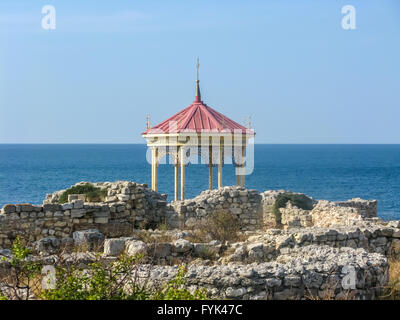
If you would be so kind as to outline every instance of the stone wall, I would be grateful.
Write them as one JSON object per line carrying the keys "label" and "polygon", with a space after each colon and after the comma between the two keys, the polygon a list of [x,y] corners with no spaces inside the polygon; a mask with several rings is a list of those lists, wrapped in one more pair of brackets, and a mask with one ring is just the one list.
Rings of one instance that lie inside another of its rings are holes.
{"label": "stone wall", "polygon": [[286,207],[280,209],[281,215],[281,221],[282,225],[286,228],[305,227],[309,227],[313,225],[312,215],[310,210],[306,210],[300,209],[292,205],[290,201],[286,204]]}
{"label": "stone wall", "polygon": [[368,218],[372,218],[377,217],[378,204],[377,200],[365,200],[358,198],[354,198],[347,201],[342,201],[332,202],[338,207],[344,207],[348,208],[348,207],[356,209],[361,215],[363,217]]}
{"label": "stone wall", "polygon": [[261,198],[257,190],[251,190],[236,186],[230,186],[217,189],[203,191],[199,196],[189,200],[173,202],[171,205],[180,217],[181,223],[188,227],[195,226],[198,221],[205,219],[214,213],[219,212],[225,212],[237,216],[241,222],[242,230],[255,230],[262,227],[262,221]]}
{"label": "stone wall", "polygon": [[276,229],[271,229],[257,235],[252,236],[244,243],[237,245],[235,253],[227,260],[238,261],[242,261],[248,259],[253,262],[268,261],[274,260],[280,254],[285,253],[289,253],[293,250],[311,245],[324,245],[337,248],[344,247],[349,247],[355,249],[362,248],[369,252],[382,254],[388,257],[392,257],[396,258],[400,257],[400,221],[391,221],[387,225],[374,223],[364,222],[363,225],[332,228],[296,228],[284,230]]}
{"label": "stone wall", "polygon": [[[314,299],[318,298],[335,299],[373,299],[379,296],[388,279],[388,261],[383,255],[376,253],[370,253],[361,248],[355,249],[349,247],[335,248],[330,246],[310,244],[304,247],[297,247],[287,251],[282,250],[274,261],[253,263],[236,262],[212,264],[199,262],[197,258],[189,263],[185,277],[189,290],[200,288],[206,290],[211,298],[226,299],[272,299],[276,300],[289,299]],[[104,244],[104,255],[99,258],[108,263],[124,250],[129,255],[143,254],[156,255],[163,260],[167,254],[170,258],[187,255],[190,251],[195,256],[202,251],[201,244],[192,244],[186,240],[179,239],[171,243],[146,244],[140,240],[121,238],[119,239],[107,239]],[[150,263],[152,264],[140,264],[132,276],[147,286],[159,288],[161,284],[165,284],[174,277],[178,269],[179,264],[170,265]],[[83,269],[100,257],[93,252],[72,252],[62,254],[63,261],[67,262],[72,261]],[[3,249],[1,253],[6,259],[0,261],[0,275],[9,273],[11,253]],[[35,257],[47,264],[58,263],[54,255]],[[209,243],[208,247],[217,251],[221,251],[221,245]],[[353,280],[350,284],[344,280],[349,277]],[[253,249],[258,246],[254,244]]]}
{"label": "stone wall", "polygon": [[166,196],[154,192],[145,185],[132,182],[99,183],[95,185],[108,188],[108,195],[105,202],[99,203],[88,203],[81,200],[73,200],[69,203],[59,204],[55,203],[60,191],[46,198],[43,205],[19,204],[8,204],[2,208],[0,216],[0,247],[8,247],[18,234],[30,241],[38,240],[50,236],[61,238],[71,237],[73,231],[89,229],[98,229],[107,236],[112,237],[132,234],[133,228],[154,226],[165,221],[167,213],[171,220],[177,214],[170,213],[167,206]]}
{"label": "stone wall", "polygon": [[312,217],[313,225],[319,227],[343,226],[352,225],[366,219],[372,219],[377,217],[377,201],[375,200],[370,201],[359,199],[353,199],[343,202],[331,202],[323,200],[319,201],[318,202],[310,213]]}
{"label": "stone wall", "polygon": [[260,194],[261,198],[262,210],[263,214],[262,216],[263,220],[263,224],[267,226],[275,226],[276,222],[275,216],[273,212],[273,207],[278,196],[286,192],[288,192],[284,190],[269,190]]}
{"label": "stone wall", "polygon": [[[351,224],[353,220],[360,220],[377,217],[377,200],[364,200],[357,198],[345,201],[333,202],[324,200],[316,201],[311,198],[309,198],[314,204],[313,210],[302,210],[292,205],[289,200],[285,208],[279,209],[281,213],[281,222],[284,228],[317,226],[318,227],[327,227],[337,225],[347,225]],[[292,193],[291,191],[279,190],[270,190],[260,193],[263,213],[263,223],[267,226],[276,226],[275,216],[273,212],[273,207],[279,195],[286,193]]]}
{"label": "stone wall", "polygon": [[[261,227],[260,197],[256,190],[249,190],[239,187],[226,187],[204,192],[194,199],[175,202],[168,204],[166,200],[167,196],[153,191],[144,184],[125,181],[93,183],[96,187],[107,189],[107,196],[104,202],[98,203],[85,202],[81,199],[73,200],[63,204],[57,204],[59,197],[65,190],[58,191],[47,195],[43,205],[21,204],[9,204],[4,206],[0,213],[0,247],[8,248],[18,234],[33,242],[46,237],[69,238],[75,230],[98,229],[108,237],[129,236],[135,228],[154,228],[164,223],[170,228],[175,228],[196,223],[215,212],[224,211],[239,217],[244,230],[254,230]],[[76,185],[87,183],[82,181]],[[77,198],[73,196],[69,199]]]}
{"label": "stone wall", "polygon": [[[83,198],[71,196],[69,203],[57,204],[62,191],[47,195],[43,205],[19,204],[8,204],[2,208],[0,216],[0,255],[11,256],[7,249],[18,234],[34,242],[34,247],[42,258],[49,257],[66,244],[84,244],[81,248],[103,248],[103,258],[112,260],[123,252],[132,255],[142,252],[153,265],[139,265],[145,278],[151,272],[151,282],[166,281],[174,277],[178,263],[189,262],[187,284],[193,288],[197,287],[206,288],[214,298],[242,299],[290,299],[314,297],[346,298],[348,293],[352,299],[373,299],[379,294],[379,288],[388,281],[388,257],[400,258],[400,221],[384,222],[377,217],[377,202],[357,199],[340,202],[313,201],[313,210],[301,210],[288,201],[285,208],[280,208],[283,229],[264,228],[274,224],[275,218],[272,209],[278,195],[286,191],[268,191],[261,193],[236,186],[204,191],[197,198],[167,203],[167,196],[153,191],[144,184],[124,181],[93,183],[98,187],[107,189],[107,195],[103,202],[97,203],[84,202]],[[205,243],[194,243],[195,239],[186,228],[196,226],[201,221],[220,211],[238,217],[247,240],[234,243],[221,243],[215,240]],[[349,291],[341,285],[349,266],[356,270],[357,286]],[[89,262],[97,256],[92,252],[80,252],[84,261]],[[153,229],[161,225],[181,230],[140,230],[148,228]]]}
{"label": "stone wall", "polygon": [[[255,264],[244,264],[234,263],[223,265],[210,266],[202,265],[189,265],[186,277],[186,284],[192,289],[205,288],[213,298],[226,299],[254,299],[258,300],[271,299],[277,300],[288,299],[320,298],[343,299],[373,299],[379,295],[381,287],[386,284],[388,277],[388,266],[387,259],[380,254],[368,253],[364,249],[340,248],[335,248],[324,246],[311,246],[300,248],[288,255],[283,254],[279,262],[266,262]],[[160,266],[140,265],[137,276],[156,284],[165,283],[170,280],[177,271],[178,266]],[[343,287],[343,280],[348,274],[349,267],[353,268],[356,279],[354,288]]]}
{"label": "stone wall", "polygon": [[[266,227],[272,227],[275,223],[275,218],[272,209],[278,195],[287,191],[268,191],[258,194],[257,190],[251,190],[235,186],[203,191],[197,198],[167,203],[167,196],[153,191],[144,184],[125,181],[116,182],[92,183],[97,187],[107,189],[107,196],[104,202],[98,203],[88,203],[80,199],[71,201],[61,205],[57,203],[60,196],[64,190],[47,195],[43,205],[20,204],[14,205],[5,205],[1,211],[0,218],[0,247],[7,247],[18,234],[28,237],[32,241],[51,236],[60,238],[69,237],[74,231],[88,229],[98,229],[108,237],[123,236],[129,236],[134,228],[154,228],[164,223],[170,228],[181,228],[194,226],[200,221],[217,212],[226,212],[238,217],[243,231],[252,231]],[[289,201],[285,208],[280,208],[284,228],[311,227],[309,226],[326,227],[337,225],[351,225],[355,219],[361,221],[370,217],[376,216],[377,202],[358,199],[353,199],[345,202],[336,202],[320,201],[314,205],[314,210],[302,210],[293,206]]]}
{"label": "stone wall", "polygon": [[[306,227],[312,225],[312,220],[309,210],[303,210],[296,207],[292,205],[290,201],[288,201],[285,208],[280,208],[279,210],[281,214],[281,223],[285,228],[290,227]],[[265,226],[271,227],[276,226],[276,218],[273,209],[275,203],[279,195],[286,193],[301,194],[289,191],[283,190],[269,190],[261,193],[262,202],[263,218],[263,222]],[[315,203],[316,201],[309,197],[307,197],[311,203]]]}

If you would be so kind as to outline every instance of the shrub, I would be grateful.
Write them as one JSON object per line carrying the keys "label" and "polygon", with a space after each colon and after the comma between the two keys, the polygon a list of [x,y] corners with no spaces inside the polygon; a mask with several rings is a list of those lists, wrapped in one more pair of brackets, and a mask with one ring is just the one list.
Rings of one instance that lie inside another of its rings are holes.
{"label": "shrub", "polygon": [[203,247],[200,252],[199,256],[200,258],[205,260],[209,260],[214,261],[212,260],[217,260],[217,255],[215,251],[210,249],[211,248]]}
{"label": "shrub", "polygon": [[[0,300],[38,298],[46,300],[147,300],[151,299],[184,300],[207,299],[207,295],[205,289],[198,289],[192,292],[186,287],[186,268],[182,265],[171,281],[160,287],[147,287],[148,278],[138,279],[138,266],[143,260],[143,256],[139,254],[133,257],[122,254],[116,261],[108,262],[101,260],[101,254],[97,255],[97,260],[84,269],[76,268],[78,262],[65,264],[62,255],[58,256],[59,263],[56,267],[56,272],[53,284],[55,288],[43,289],[41,275],[42,265],[30,258],[31,251],[18,238],[13,242],[12,252],[13,256],[9,259],[11,270],[8,276],[0,281]],[[33,280],[38,280],[37,287],[33,287]]]}
{"label": "shrub", "polygon": [[304,210],[311,210],[313,207],[312,201],[306,196],[302,194],[287,193],[283,193],[279,195],[278,196],[273,207],[273,211],[277,225],[281,225],[281,213],[279,209],[285,207],[288,201],[291,201],[292,204],[297,207]]}
{"label": "shrub", "polygon": [[166,221],[165,221],[161,222],[161,223],[157,225],[157,229],[161,231],[165,232],[169,230],[169,227]]}
{"label": "shrub", "polygon": [[84,270],[78,270],[74,268],[68,269],[58,266],[56,288],[47,290],[42,293],[41,298],[48,300],[190,300],[207,299],[207,295],[204,289],[198,289],[191,293],[185,286],[186,282],[185,279],[186,269],[181,266],[172,280],[166,285],[157,290],[146,288],[145,284],[140,284],[134,273],[138,262],[142,256],[130,257],[122,255],[119,260],[109,265],[99,262],[91,263],[88,269]]}
{"label": "shrub", "polygon": [[208,242],[212,240],[218,240],[222,242],[231,241],[237,241],[241,240],[241,223],[239,219],[236,215],[229,213],[225,211],[219,211],[214,213],[205,220],[199,224],[194,230],[194,234],[192,237],[192,241],[203,242]]}
{"label": "shrub", "polygon": [[139,286],[136,281],[132,277],[132,272],[136,269],[137,263],[141,258],[141,256],[131,257],[123,255],[116,260],[108,265],[99,261],[89,264],[88,269],[80,270],[73,267],[69,268],[58,266],[56,274],[56,285],[54,289],[43,290],[41,297],[47,300],[124,300],[141,300],[150,298],[144,287]]}
{"label": "shrub", "polygon": [[186,269],[184,266],[180,266],[174,278],[162,289],[154,294],[150,299],[157,300],[204,300],[208,299],[208,296],[205,289],[197,289],[192,293],[185,287],[186,283],[185,279]]}
{"label": "shrub", "polygon": [[97,202],[104,200],[107,194],[107,190],[105,189],[100,188],[96,187],[92,184],[88,183],[84,183],[86,184],[77,185],[70,188],[64,191],[59,198],[58,202],[61,203],[66,203],[68,200],[68,195],[75,194],[84,194],[86,198],[88,201]]}
{"label": "shrub", "polygon": [[[32,253],[21,240],[18,236],[14,241],[11,250],[12,257],[8,261],[10,265],[10,270],[5,277],[0,279],[0,299],[4,299],[27,300],[40,285],[37,280],[40,275],[42,265],[28,256]],[[2,260],[6,261],[7,257],[3,257]]]}

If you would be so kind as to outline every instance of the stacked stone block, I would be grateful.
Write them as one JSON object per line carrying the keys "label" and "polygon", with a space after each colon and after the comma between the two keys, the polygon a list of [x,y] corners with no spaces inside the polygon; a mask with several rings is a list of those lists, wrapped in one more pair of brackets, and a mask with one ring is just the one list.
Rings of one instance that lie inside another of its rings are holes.
{"label": "stacked stone block", "polygon": [[[162,195],[147,188],[147,185],[124,181],[119,181],[114,183],[94,183],[94,185],[108,190],[107,197],[104,202],[96,203],[84,202],[81,198],[67,203],[61,204],[56,203],[62,192],[57,192],[52,195],[47,195],[43,205],[21,204],[14,205],[10,204],[4,206],[1,211],[0,218],[0,247],[9,247],[14,239],[19,235],[28,240],[33,241],[48,237],[66,238],[71,236],[75,230],[98,229],[107,236],[113,237],[131,234],[134,228],[143,227],[153,227],[166,220],[166,214],[170,212],[167,206],[166,195]],[[171,214],[170,220],[175,215]]]}
{"label": "stacked stone block", "polygon": [[221,212],[229,213],[239,218],[241,225],[243,231],[259,229],[262,225],[262,219],[261,198],[257,191],[235,186],[230,186],[217,189],[203,191],[199,196],[189,200],[173,202],[172,206],[178,214],[182,224],[189,227],[194,226],[200,221],[209,217],[214,214]]}

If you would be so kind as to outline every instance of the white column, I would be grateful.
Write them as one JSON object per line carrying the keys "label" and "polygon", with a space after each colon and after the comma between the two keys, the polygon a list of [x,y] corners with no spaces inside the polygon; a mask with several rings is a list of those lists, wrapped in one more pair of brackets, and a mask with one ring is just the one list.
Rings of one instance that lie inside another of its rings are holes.
{"label": "white column", "polygon": [[174,200],[177,201],[179,196],[178,191],[179,193],[179,165],[178,160],[174,165]]}
{"label": "white column", "polygon": [[154,188],[153,190],[157,192],[158,190],[158,148],[155,149],[155,154],[154,175]]}
{"label": "white column", "polygon": [[222,186],[222,172],[223,154],[223,148],[222,144],[220,144],[219,149],[219,155],[218,172],[218,188],[221,188]]}
{"label": "white column", "polygon": [[152,147],[152,156],[151,173],[151,187],[153,191],[155,187],[155,149],[156,148]]}
{"label": "white column", "polygon": [[212,190],[213,188],[213,171],[212,154],[212,148],[210,145],[209,150],[209,189]]}
{"label": "white column", "polygon": [[[244,172],[245,168],[244,167],[244,163],[243,166],[243,175],[241,177],[241,186],[244,187],[245,187],[245,176]],[[246,145],[242,146],[242,158],[244,162],[245,160],[245,152],[246,146],[244,146]]]}
{"label": "white column", "polygon": [[185,157],[185,149],[184,147],[180,147],[180,158],[181,176],[181,200],[184,200],[185,198],[185,165],[184,161]]}

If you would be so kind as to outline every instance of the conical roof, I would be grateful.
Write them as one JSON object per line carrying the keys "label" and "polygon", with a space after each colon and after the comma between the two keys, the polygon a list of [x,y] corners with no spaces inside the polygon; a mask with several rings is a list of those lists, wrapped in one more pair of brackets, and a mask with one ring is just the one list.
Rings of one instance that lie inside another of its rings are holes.
{"label": "conical roof", "polygon": [[[178,133],[188,131],[199,133],[210,132],[217,133],[222,131],[225,133],[227,132],[247,134],[254,134],[254,131],[243,126],[208,106],[201,100],[200,87],[198,78],[197,76],[196,85],[196,97],[192,104],[157,125],[146,130],[142,135],[153,134],[157,134],[164,133],[162,134]],[[198,62],[197,69],[199,64]]]}
{"label": "conical roof", "polygon": [[208,106],[201,100],[199,73],[199,61],[197,60],[196,96],[192,104],[157,125],[146,130],[142,135],[153,134],[164,134],[185,132],[194,132],[198,133],[211,132],[216,133],[221,132],[225,133],[229,132],[243,134],[254,134],[253,130],[248,129],[219,112]]}
{"label": "conical roof", "polygon": [[210,131],[214,132],[229,131],[237,133],[246,133],[250,134],[254,132],[248,129],[208,106],[202,102],[193,102],[191,105],[153,127],[147,130],[143,134],[159,133],[162,132],[167,134],[170,133],[177,133],[184,132],[185,130],[199,133]]}

